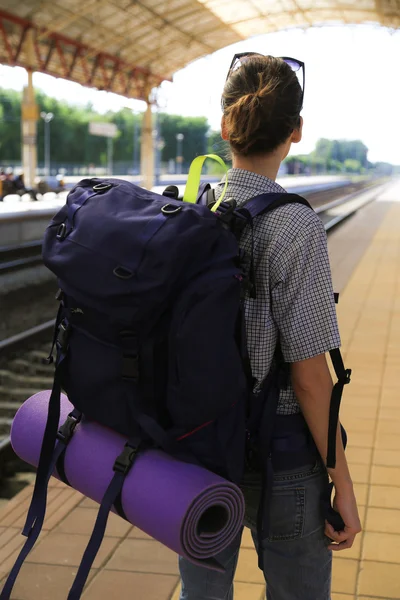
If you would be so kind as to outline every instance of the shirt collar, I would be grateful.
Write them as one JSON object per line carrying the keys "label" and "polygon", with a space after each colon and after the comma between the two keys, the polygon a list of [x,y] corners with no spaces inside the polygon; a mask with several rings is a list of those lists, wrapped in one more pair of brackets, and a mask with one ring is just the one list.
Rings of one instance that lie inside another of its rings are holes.
{"label": "shirt collar", "polygon": [[[233,168],[228,171],[227,177],[229,186],[238,186],[242,188],[250,189],[256,194],[260,194],[268,192],[279,193],[286,193],[285,189],[273,180],[265,176],[239,168]],[[219,185],[224,184],[226,176],[225,175]]]}

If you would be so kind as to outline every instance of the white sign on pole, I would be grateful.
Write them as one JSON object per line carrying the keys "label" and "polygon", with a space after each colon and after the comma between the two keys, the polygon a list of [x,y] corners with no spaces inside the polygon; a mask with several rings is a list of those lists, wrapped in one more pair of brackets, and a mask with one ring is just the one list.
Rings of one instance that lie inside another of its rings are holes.
{"label": "white sign on pole", "polygon": [[115,138],[118,132],[118,129],[116,125],[112,123],[90,122],[89,125],[89,133],[92,135],[105,137],[110,138]]}

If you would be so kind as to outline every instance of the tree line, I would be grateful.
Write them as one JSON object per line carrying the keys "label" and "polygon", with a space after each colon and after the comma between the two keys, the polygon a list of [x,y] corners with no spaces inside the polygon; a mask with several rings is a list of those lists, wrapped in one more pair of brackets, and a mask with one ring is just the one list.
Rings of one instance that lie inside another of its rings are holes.
{"label": "tree line", "polygon": [[317,142],[315,150],[307,155],[291,156],[287,158],[286,163],[289,174],[339,173],[343,173],[364,174],[371,171],[377,172],[381,174],[389,174],[400,171],[400,167],[395,167],[387,163],[371,163],[368,159],[368,148],[361,140],[331,140],[323,138]]}
{"label": "tree line", "polygon": [[[134,113],[128,108],[102,115],[96,113],[90,105],[84,107],[74,106],[47,96],[39,91],[35,95],[40,112],[53,113],[53,118],[50,124],[51,148],[51,158],[53,163],[60,164],[107,165],[107,139],[91,135],[89,129],[89,122],[112,122],[118,127],[118,134],[113,143],[113,161],[131,163],[135,159],[140,160],[140,134],[142,115]],[[183,162],[188,163],[197,155],[207,152],[209,127],[206,117],[184,117],[160,113],[155,115],[154,122],[157,133],[161,162],[167,162],[176,159],[178,148],[177,133],[183,134],[182,148]],[[9,162],[21,161],[21,93],[10,90],[0,90],[0,164],[5,165]],[[44,162],[44,121],[40,118],[37,124],[37,144],[39,164]]]}
{"label": "tree line", "polygon": [[[107,139],[89,134],[89,122],[112,122],[118,127],[118,134],[113,143],[113,161],[132,167],[136,163],[139,170],[140,150],[140,135],[142,115],[133,112],[126,108],[103,115],[96,113],[91,105],[80,107],[47,96],[40,91],[36,91],[36,98],[40,112],[53,113],[54,117],[50,124],[51,138],[51,159],[54,166],[85,165],[105,166],[107,162]],[[229,164],[229,151],[226,143],[222,141],[219,132],[211,131],[206,117],[185,117],[163,113],[156,113],[154,120],[156,139],[160,162],[165,164],[176,159],[179,153],[183,158],[183,166],[187,167],[196,155],[213,152],[223,156]],[[368,161],[368,148],[360,140],[352,141],[320,139],[314,151],[307,155],[291,156],[286,159],[285,166],[289,174],[306,174],[332,172],[364,173],[373,169],[388,173],[393,171],[393,167],[385,163],[374,164]],[[21,92],[2,89],[0,93],[0,166],[21,162]],[[44,120],[39,118],[37,131],[38,164],[44,164]],[[183,139],[178,143],[177,134],[183,134]]]}

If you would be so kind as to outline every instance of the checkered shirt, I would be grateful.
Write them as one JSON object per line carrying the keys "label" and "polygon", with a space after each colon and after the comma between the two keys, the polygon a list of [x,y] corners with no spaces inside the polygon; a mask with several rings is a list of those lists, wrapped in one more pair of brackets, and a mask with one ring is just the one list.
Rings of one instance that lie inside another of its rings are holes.
{"label": "checkered shirt", "polygon": [[[256,380],[256,391],[270,370],[279,332],[279,336],[284,360],[289,363],[307,359],[339,347],[340,343],[327,247],[326,233],[320,218],[306,206],[298,204],[288,204],[256,218],[253,226],[256,299],[246,298],[245,309],[248,348],[253,375]],[[264,176],[241,169],[235,168],[228,171],[228,185],[226,198],[233,197],[239,206],[249,199],[262,193],[271,192],[287,193],[280,185]],[[290,384],[287,389],[281,391],[277,412],[286,415],[300,412],[300,407]],[[240,245],[245,251],[250,252],[251,244],[251,230],[248,225],[242,234]],[[215,193],[217,200],[222,192],[225,179],[216,186]]]}

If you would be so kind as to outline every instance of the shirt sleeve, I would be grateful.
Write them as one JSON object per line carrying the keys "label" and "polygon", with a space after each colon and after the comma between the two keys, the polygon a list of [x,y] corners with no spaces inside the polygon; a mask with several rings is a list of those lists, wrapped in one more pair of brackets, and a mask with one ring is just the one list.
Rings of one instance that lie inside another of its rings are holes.
{"label": "shirt sleeve", "polygon": [[299,210],[289,212],[285,225],[285,236],[280,236],[279,244],[275,245],[270,258],[271,290],[272,313],[278,329],[283,356],[286,362],[295,362],[313,357],[340,346],[340,342],[325,229],[319,217],[307,208],[296,206]]}

